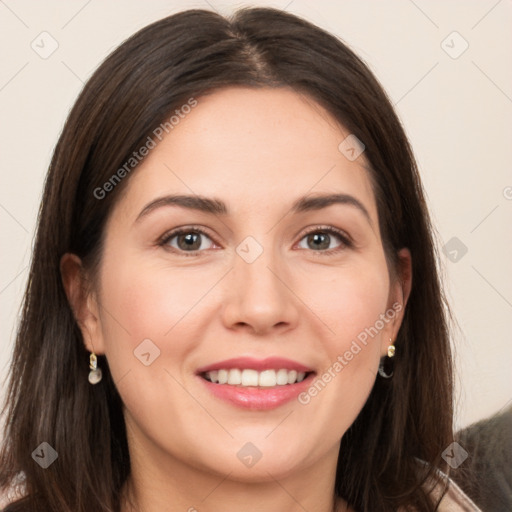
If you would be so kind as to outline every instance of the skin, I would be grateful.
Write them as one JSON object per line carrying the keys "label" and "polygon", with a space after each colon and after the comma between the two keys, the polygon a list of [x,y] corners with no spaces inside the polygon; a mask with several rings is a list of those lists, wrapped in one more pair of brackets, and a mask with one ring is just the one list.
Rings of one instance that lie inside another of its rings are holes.
{"label": "skin", "polygon": [[[272,411],[243,410],[211,396],[195,372],[198,367],[233,357],[287,357],[311,367],[320,375],[350,348],[352,341],[397,302],[405,307],[411,284],[411,261],[408,249],[400,251],[402,273],[392,280],[385,258],[374,197],[364,155],[350,162],[337,148],[349,133],[315,102],[288,89],[229,88],[198,99],[198,105],[152,150],[130,179],[106,226],[104,251],[95,284],[83,294],[79,259],[70,253],[61,260],[64,283],[89,350],[106,356],[114,379],[124,403],[132,470],[126,493],[141,511],[303,511],[333,512],[333,490],[340,439],[361,410],[375,382],[379,361],[398,332],[404,310],[385,326],[306,406],[294,400]],[[225,201],[230,214],[216,215],[176,206],[161,206],[136,219],[148,203],[168,194],[195,194]],[[335,204],[319,210],[291,213],[291,206],[300,196],[337,192],[352,195],[367,209],[369,220],[358,208],[347,204]],[[159,246],[159,238],[178,226],[201,226],[207,233],[195,254],[185,256],[176,237]],[[344,245],[334,234],[323,239],[326,244],[320,250],[306,237],[305,228],[337,227],[353,241],[353,246]],[[161,354],[147,367],[132,354],[142,340],[150,338]],[[248,264],[235,250],[248,235],[254,238],[264,250],[256,260]],[[248,469],[236,454],[249,441],[263,453],[260,460]],[[336,499],[338,510],[347,510],[344,499]],[[125,502],[124,512],[133,509]]]}

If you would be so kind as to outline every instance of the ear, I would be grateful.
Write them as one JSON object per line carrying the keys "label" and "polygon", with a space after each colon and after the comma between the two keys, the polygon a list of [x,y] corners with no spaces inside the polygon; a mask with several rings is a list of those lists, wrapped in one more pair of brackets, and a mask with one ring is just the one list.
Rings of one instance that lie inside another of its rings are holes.
{"label": "ear", "polygon": [[91,283],[83,267],[81,259],[74,254],[67,253],[62,256],[60,263],[60,268],[61,276],[66,295],[71,308],[82,333],[84,344],[88,351],[98,354],[104,354],[104,345],[101,330],[98,302]]}
{"label": "ear", "polygon": [[386,325],[382,333],[381,350],[381,356],[387,355],[388,346],[395,341],[402,323],[406,306],[412,287],[412,259],[409,249],[403,248],[398,253],[398,267],[393,280],[390,285],[390,290],[388,302],[388,309],[386,313],[386,317],[392,317]]}

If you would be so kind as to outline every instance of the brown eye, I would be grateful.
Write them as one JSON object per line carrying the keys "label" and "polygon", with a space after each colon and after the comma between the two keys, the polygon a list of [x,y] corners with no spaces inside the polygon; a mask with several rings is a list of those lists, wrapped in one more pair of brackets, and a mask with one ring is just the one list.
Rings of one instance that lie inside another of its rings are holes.
{"label": "brown eye", "polygon": [[186,234],[181,234],[177,236],[177,244],[180,249],[185,250],[199,250],[201,246],[202,241],[201,239],[201,235],[197,233],[190,233]]}
{"label": "brown eye", "polygon": [[319,249],[320,250],[324,250],[329,249],[331,238],[329,234],[323,233],[315,233],[306,236],[307,240],[308,247],[315,250]]}
{"label": "brown eye", "polygon": [[350,247],[351,243],[347,236],[333,228],[328,228],[318,229],[313,230],[306,234],[301,240],[299,244],[299,248],[304,249],[309,249],[316,252],[335,252],[346,247]]}
{"label": "brown eye", "polygon": [[212,240],[207,235],[201,231],[195,230],[182,230],[171,233],[162,240],[162,245],[171,247],[179,251],[188,252],[194,252],[210,248],[213,244]]}

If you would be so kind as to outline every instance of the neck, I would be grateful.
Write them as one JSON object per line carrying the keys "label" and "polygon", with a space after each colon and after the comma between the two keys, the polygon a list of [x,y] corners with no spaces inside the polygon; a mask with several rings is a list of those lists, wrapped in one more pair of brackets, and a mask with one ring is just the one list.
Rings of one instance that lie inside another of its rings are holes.
{"label": "neck", "polygon": [[241,481],[233,478],[232,472],[217,472],[200,469],[145,445],[136,447],[129,440],[131,465],[131,473],[123,491],[121,512],[211,512],[221,510],[225,512],[257,512],[264,510],[271,512],[304,512],[304,510],[314,510],[318,512],[344,512],[349,510],[344,500],[335,497],[334,492],[335,475],[338,452],[335,446],[332,451],[309,466],[285,475],[272,475],[270,470],[265,472],[267,476],[254,481]]}

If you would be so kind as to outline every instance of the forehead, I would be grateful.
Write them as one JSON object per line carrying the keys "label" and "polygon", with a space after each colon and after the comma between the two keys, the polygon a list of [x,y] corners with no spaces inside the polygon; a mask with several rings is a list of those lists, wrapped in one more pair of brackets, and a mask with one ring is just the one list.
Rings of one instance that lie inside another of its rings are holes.
{"label": "forehead", "polygon": [[197,98],[197,105],[172,125],[172,129],[156,145],[135,171],[124,195],[130,209],[166,193],[183,193],[222,198],[234,213],[241,213],[246,206],[268,211],[274,205],[291,204],[298,197],[308,193],[325,193],[338,192],[355,195],[362,201],[375,219],[377,215],[370,177],[363,155],[351,162],[338,147],[349,134],[330,114],[311,98],[287,88],[244,88],[234,87],[220,90]]}

